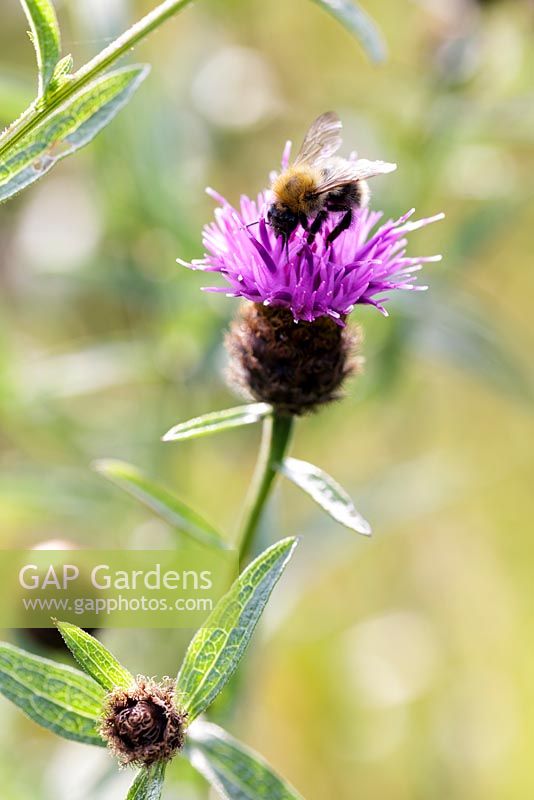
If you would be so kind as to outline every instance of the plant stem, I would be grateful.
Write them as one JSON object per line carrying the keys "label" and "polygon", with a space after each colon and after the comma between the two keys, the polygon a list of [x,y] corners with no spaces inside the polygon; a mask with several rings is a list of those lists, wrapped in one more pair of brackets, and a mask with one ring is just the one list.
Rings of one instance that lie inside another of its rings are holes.
{"label": "plant stem", "polygon": [[289,445],[293,428],[294,417],[290,416],[282,416],[273,412],[272,416],[264,418],[261,446],[245,509],[244,518],[240,536],[240,570],[245,566],[251,556],[255,536],[265,504],[269,496],[276,473],[277,465],[282,461]]}
{"label": "plant stem", "polygon": [[23,137],[34,129],[55,110],[98,75],[106,69],[165,21],[193,0],[165,0],[79,69],[69,80],[47,99],[35,101],[0,138],[0,158]]}

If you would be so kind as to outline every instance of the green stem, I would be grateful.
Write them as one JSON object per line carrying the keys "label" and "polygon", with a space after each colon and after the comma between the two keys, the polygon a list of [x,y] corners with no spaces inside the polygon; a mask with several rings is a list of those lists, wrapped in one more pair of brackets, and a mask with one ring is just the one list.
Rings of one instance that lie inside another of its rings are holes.
{"label": "green stem", "polygon": [[25,111],[17,121],[0,136],[0,158],[24,136],[32,131],[55,110],[133,47],[165,21],[193,0],[165,0],[125,32],[77,71],[71,78],[44,102],[36,101]]}
{"label": "green stem", "polygon": [[273,415],[265,418],[263,425],[262,441],[254,475],[245,509],[244,518],[240,536],[240,570],[245,566],[251,555],[255,536],[265,504],[269,496],[277,472],[276,467],[283,459],[290,443],[294,418],[290,416],[280,416],[273,412]]}

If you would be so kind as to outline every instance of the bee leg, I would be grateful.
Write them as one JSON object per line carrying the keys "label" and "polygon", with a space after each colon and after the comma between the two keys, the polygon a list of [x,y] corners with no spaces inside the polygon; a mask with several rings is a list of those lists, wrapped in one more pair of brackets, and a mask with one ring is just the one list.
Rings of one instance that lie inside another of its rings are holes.
{"label": "bee leg", "polygon": [[335,239],[345,230],[349,228],[352,220],[352,210],[349,209],[345,214],[340,221],[332,230],[329,234],[327,238],[327,243],[332,244]]}
{"label": "bee leg", "polygon": [[286,259],[290,260],[289,259],[289,236],[287,235],[283,235],[283,240],[284,246],[286,253]]}
{"label": "bee leg", "polygon": [[299,216],[299,222],[303,230],[308,230],[308,220],[307,216],[303,213],[302,212]]}
{"label": "bee leg", "polygon": [[318,212],[313,222],[309,228],[309,231],[307,239],[307,243],[312,244],[316,235],[319,231],[321,227],[326,220],[328,216],[328,212],[324,209]]}

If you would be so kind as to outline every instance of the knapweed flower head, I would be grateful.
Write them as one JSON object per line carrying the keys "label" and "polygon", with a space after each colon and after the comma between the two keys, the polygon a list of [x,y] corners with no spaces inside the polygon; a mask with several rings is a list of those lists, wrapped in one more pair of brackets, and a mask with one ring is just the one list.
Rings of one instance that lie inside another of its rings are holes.
{"label": "knapweed flower head", "polygon": [[128,689],[117,688],[108,695],[101,728],[102,736],[123,765],[132,764],[139,766],[148,766],[159,761],[167,761],[184,746],[187,715],[176,705],[174,688],[169,680],[159,683],[143,676],[138,676],[134,684]]}
{"label": "knapweed flower head", "polygon": [[[406,251],[409,234],[441,218],[444,214],[413,221],[414,208],[395,220],[382,221],[383,213],[365,208],[354,209],[350,226],[337,236],[329,236],[342,218],[344,212],[330,212],[314,236],[300,225],[285,238],[276,234],[267,220],[274,194],[268,190],[259,194],[255,200],[243,195],[237,209],[216,192],[208,188],[208,192],[216,201],[215,220],[205,226],[203,233],[205,256],[191,262],[177,261],[192,269],[220,274],[227,285],[203,287],[206,291],[222,293],[248,301],[226,339],[231,358],[230,375],[233,382],[255,399],[271,403],[281,413],[299,414],[337,398],[342,381],[358,366],[353,352],[359,336],[345,329],[347,318],[357,305],[371,305],[387,316],[385,304],[394,291],[422,291],[428,287],[417,284],[417,274],[425,263],[439,261],[441,256],[410,257]],[[283,170],[289,162],[289,150],[287,146],[282,161]]]}
{"label": "knapweed flower head", "polygon": [[[272,192],[261,192],[255,200],[243,195],[238,210],[212,189],[207,192],[220,204],[215,213],[215,221],[205,226],[202,237],[206,253],[203,259],[180,263],[193,269],[218,273],[225,279],[227,286],[207,286],[206,291],[224,293],[231,297],[241,297],[253,302],[290,310],[295,321],[311,321],[326,315],[341,325],[357,304],[372,305],[386,315],[385,303],[390,293],[396,290],[425,290],[425,286],[416,285],[417,273],[425,262],[439,261],[442,256],[408,257],[406,251],[408,234],[441,218],[442,214],[412,222],[413,208],[396,220],[389,220],[381,224],[382,213],[365,209],[355,209],[352,224],[332,242],[328,243],[328,236],[343,215],[331,212],[317,235],[309,243],[308,234],[300,225],[290,235],[286,244],[282,236],[277,236],[267,221],[267,213],[272,201]],[[285,154],[282,166],[288,162]]]}

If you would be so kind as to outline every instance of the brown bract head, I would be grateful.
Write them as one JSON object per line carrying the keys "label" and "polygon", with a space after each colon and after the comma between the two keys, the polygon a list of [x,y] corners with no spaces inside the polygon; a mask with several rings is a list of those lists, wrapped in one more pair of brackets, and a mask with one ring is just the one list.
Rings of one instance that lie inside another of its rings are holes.
{"label": "brown bract head", "polygon": [[295,322],[290,310],[250,303],[245,303],[240,315],[232,324],[226,339],[226,346],[230,356],[228,375],[230,382],[248,397],[273,405],[279,414],[301,415],[341,397],[344,380],[359,369],[361,362],[356,353],[360,338],[359,329],[341,327],[328,317],[320,317],[312,322]]}
{"label": "brown bract head", "polygon": [[123,764],[143,765],[148,766],[158,761],[167,761],[184,746],[187,714],[178,707],[175,700],[175,693],[171,682],[158,683],[139,675],[130,690],[116,689],[108,695],[101,727],[101,733],[110,748]]}

